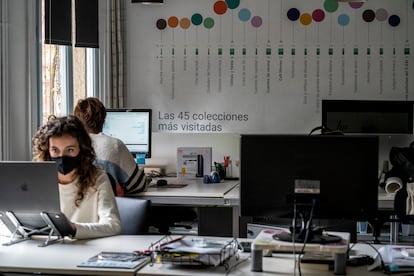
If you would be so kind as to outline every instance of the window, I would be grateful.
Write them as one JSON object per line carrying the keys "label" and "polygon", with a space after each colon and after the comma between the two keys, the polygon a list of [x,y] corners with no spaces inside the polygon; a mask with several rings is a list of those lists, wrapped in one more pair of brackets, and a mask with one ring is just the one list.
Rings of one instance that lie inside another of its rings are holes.
{"label": "window", "polygon": [[[41,32],[42,36],[41,50],[42,56],[42,82],[42,94],[41,123],[44,123],[50,115],[61,116],[71,114],[78,99],[93,96],[97,96],[98,86],[98,78],[99,74],[97,64],[99,52],[99,48],[72,47],[75,43],[71,45],[45,44],[45,14],[46,0],[42,0]],[[76,20],[74,20],[75,14],[75,1],[71,1],[72,11],[72,33],[74,33]]]}

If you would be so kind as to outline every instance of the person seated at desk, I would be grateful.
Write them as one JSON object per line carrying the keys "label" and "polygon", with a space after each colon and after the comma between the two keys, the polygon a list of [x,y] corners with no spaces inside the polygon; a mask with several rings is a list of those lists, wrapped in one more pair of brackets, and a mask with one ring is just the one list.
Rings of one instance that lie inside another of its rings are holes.
{"label": "person seated at desk", "polygon": [[91,140],[81,121],[74,116],[64,116],[66,117],[52,118],[45,124],[38,129],[32,140],[34,161],[55,161],[57,164],[60,202],[61,210],[71,222],[74,231],[73,238],[82,239],[101,237],[120,234],[121,230],[120,216],[110,182],[109,178],[105,171],[94,165],[95,155]]}
{"label": "person seated at desk", "polygon": [[129,195],[136,194],[145,190],[147,186],[147,180],[143,168],[139,168],[125,144],[121,140],[114,137],[108,136],[102,133],[103,128],[106,116],[106,109],[102,102],[96,98],[91,97],[84,99],[80,99],[74,109],[74,115],[82,121],[92,140],[93,145],[97,158],[97,163],[113,178],[116,194],[121,196],[125,194]]}

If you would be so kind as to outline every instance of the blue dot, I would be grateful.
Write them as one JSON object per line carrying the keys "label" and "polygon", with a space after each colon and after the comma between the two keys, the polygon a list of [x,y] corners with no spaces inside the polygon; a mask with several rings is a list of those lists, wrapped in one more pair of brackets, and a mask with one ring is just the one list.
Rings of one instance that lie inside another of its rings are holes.
{"label": "blue dot", "polygon": [[251,13],[249,9],[244,8],[239,11],[238,16],[241,21],[246,22],[250,19],[251,15]]}
{"label": "blue dot", "polygon": [[388,20],[388,21],[390,25],[390,26],[395,27],[399,25],[400,23],[400,17],[396,15],[391,15]]}
{"label": "blue dot", "polygon": [[338,16],[338,24],[342,26],[345,26],[349,24],[350,20],[349,16],[346,14],[342,14]]}

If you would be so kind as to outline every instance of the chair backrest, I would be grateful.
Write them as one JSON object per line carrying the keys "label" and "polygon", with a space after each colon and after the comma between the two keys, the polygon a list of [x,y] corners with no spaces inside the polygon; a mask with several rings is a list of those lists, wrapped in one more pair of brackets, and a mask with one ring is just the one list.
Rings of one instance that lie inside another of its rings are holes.
{"label": "chair backrest", "polygon": [[117,195],[116,200],[120,215],[122,229],[121,234],[126,235],[132,235],[147,234],[148,232],[149,223],[148,223],[151,206],[151,201],[137,198],[125,197],[118,197]]}

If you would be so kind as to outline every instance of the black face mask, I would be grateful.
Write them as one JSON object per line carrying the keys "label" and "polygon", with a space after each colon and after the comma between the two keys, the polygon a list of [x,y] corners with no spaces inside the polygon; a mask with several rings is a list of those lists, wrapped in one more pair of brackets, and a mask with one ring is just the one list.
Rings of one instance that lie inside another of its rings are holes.
{"label": "black face mask", "polygon": [[76,168],[78,168],[80,165],[80,155],[73,157],[69,156],[53,157],[51,157],[51,160],[56,162],[58,169],[59,172],[65,175],[70,172]]}

